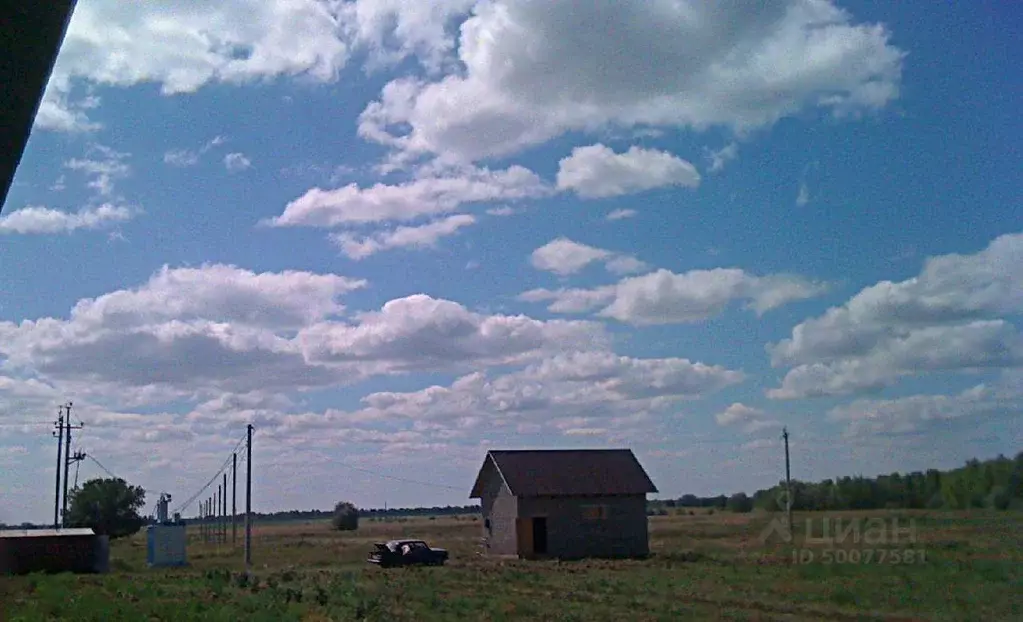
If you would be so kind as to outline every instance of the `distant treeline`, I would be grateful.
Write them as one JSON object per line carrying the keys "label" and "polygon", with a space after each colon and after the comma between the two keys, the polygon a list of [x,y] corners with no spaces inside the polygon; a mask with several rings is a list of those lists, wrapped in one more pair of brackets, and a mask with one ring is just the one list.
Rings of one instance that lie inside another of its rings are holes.
{"label": "distant treeline", "polygon": [[[1012,459],[1002,456],[986,461],[971,459],[962,467],[947,471],[933,469],[905,474],[895,473],[872,478],[863,476],[843,477],[815,482],[792,481],[793,509],[798,511],[897,509],[962,509],[979,508],[1023,510],[1023,451]],[[648,504],[650,514],[665,514],[675,509],[722,509],[737,512],[748,512],[756,509],[766,511],[783,511],[785,484],[783,480],[777,486],[756,492],[752,497],[744,493],[704,497],[688,494],[676,499],[651,500]],[[383,518],[480,514],[479,505],[406,508],[360,509],[359,516],[365,518]],[[308,520],[330,520],[333,510],[292,510],[263,514],[254,512],[254,520],[261,522]],[[23,523],[20,528],[37,528],[29,523]],[[193,517],[185,517],[186,522],[195,521]]]}
{"label": "distant treeline", "polygon": [[[968,509],[972,508],[1009,509],[1023,509],[1023,451],[1013,459],[1002,456],[986,461],[971,459],[962,467],[947,471],[933,469],[905,474],[893,473],[872,478],[859,476],[828,479],[818,482],[792,481],[793,509],[799,511],[896,509]],[[651,513],[665,513],[668,508],[712,508],[746,512],[756,509],[767,511],[783,511],[785,507],[785,484],[783,480],[777,486],[756,492],[751,498],[745,493],[737,493],[730,496],[701,497],[686,495],[674,500],[651,501]]]}

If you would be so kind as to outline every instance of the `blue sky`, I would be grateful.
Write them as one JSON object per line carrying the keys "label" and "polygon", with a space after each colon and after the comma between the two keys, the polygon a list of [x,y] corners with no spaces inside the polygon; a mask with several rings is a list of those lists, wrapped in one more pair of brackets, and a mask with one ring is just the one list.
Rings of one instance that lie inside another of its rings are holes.
{"label": "blue sky", "polygon": [[[133,483],[186,498],[214,474],[251,420],[257,428],[256,510],[325,507],[342,498],[365,506],[463,503],[487,448],[625,446],[633,448],[665,496],[747,491],[771,485],[784,473],[778,437],[783,424],[793,436],[794,476],[807,479],[957,465],[968,457],[1017,452],[1021,441],[1023,260],[1018,93],[1010,7],[779,1],[755,14],[685,2],[597,2],[585,13],[566,3],[454,0],[434,3],[231,0],[211,8],[123,7],[110,0],[80,1],[0,222],[0,460],[5,522],[47,519],[54,445],[47,426],[65,400],[86,426],[78,446]],[[103,474],[86,460],[81,477]],[[401,483],[371,473],[433,484]]]}

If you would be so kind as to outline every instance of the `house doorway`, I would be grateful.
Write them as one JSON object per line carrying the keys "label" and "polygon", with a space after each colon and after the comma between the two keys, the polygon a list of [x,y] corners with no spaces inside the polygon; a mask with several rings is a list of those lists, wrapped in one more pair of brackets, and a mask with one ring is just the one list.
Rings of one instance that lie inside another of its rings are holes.
{"label": "house doorway", "polygon": [[547,517],[534,517],[532,520],[532,531],[533,553],[540,555],[545,555],[548,551]]}

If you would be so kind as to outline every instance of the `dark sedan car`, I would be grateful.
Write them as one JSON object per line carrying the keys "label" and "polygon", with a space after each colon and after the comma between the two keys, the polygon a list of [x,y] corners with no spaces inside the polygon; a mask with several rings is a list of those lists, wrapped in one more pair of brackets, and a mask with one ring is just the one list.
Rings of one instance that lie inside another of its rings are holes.
{"label": "dark sedan car", "polygon": [[431,548],[425,541],[408,539],[375,543],[367,561],[383,567],[418,565],[443,565],[448,559],[448,551],[440,548]]}

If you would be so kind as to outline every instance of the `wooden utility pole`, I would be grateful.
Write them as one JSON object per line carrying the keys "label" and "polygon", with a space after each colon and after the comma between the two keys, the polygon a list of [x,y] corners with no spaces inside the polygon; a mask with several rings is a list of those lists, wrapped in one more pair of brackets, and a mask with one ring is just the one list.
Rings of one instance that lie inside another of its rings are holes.
{"label": "wooden utility pole", "polygon": [[252,436],[253,426],[248,423],[247,428],[246,459],[246,505],[244,555],[246,572],[250,571],[251,567],[251,525],[252,521],[251,512],[251,503],[252,497],[251,490],[252,458]]}
{"label": "wooden utility pole", "polygon": [[237,453],[235,452],[232,456],[232,496],[231,519],[231,537],[232,545],[236,545],[237,535],[237,522],[236,518],[237,514],[236,502],[237,490]]}
{"label": "wooden utility pole", "polygon": [[793,530],[792,509],[793,502],[790,475],[790,465],[789,446],[788,442],[789,438],[787,428],[783,428],[783,435],[785,454],[786,484],[786,513],[790,537],[795,541],[795,535]]}
{"label": "wooden utility pole", "polygon": [[216,506],[217,496],[215,490],[209,500],[209,539],[211,543],[216,542]]}
{"label": "wooden utility pole", "polygon": [[225,470],[223,474],[223,481],[222,486],[223,494],[221,498],[221,511],[220,513],[221,519],[220,523],[221,539],[222,544],[227,542],[227,474]]}
{"label": "wooden utility pole", "polygon": [[63,443],[64,425],[63,406],[58,406],[58,419],[55,423],[56,429],[52,434],[58,438],[56,477],[54,508],[54,529],[59,529],[60,525],[61,487],[61,470]]}
{"label": "wooden utility pole", "polygon": [[219,510],[220,484],[218,484],[218,488],[213,497],[213,505],[211,515],[212,522],[211,525],[212,530],[211,539],[215,543],[219,541]]}
{"label": "wooden utility pole", "polygon": [[227,543],[227,474],[225,469],[223,476],[223,479],[221,501],[218,511],[219,518],[218,529],[220,541],[223,543]]}
{"label": "wooden utility pole", "polygon": [[71,456],[72,440],[72,429],[82,429],[82,425],[72,426],[71,411],[72,403],[68,401],[68,404],[64,407],[66,416],[65,422],[66,438],[65,445],[66,449],[65,453],[63,481],[63,495],[61,525],[67,526],[68,481],[69,475],[69,467],[72,460]]}

